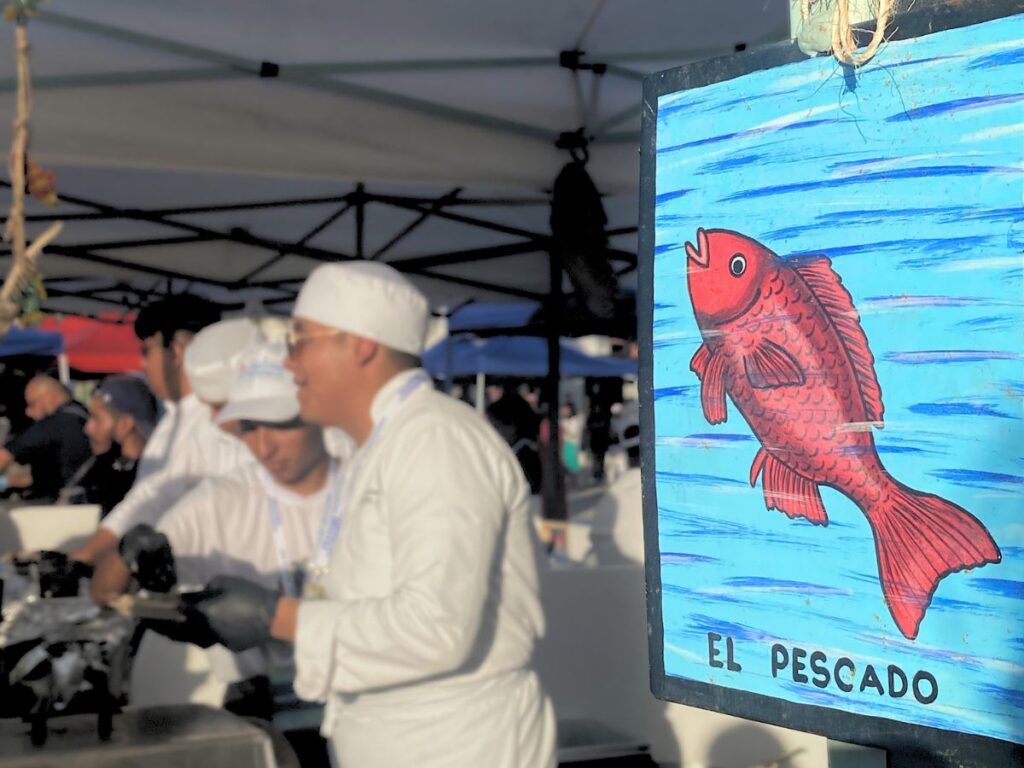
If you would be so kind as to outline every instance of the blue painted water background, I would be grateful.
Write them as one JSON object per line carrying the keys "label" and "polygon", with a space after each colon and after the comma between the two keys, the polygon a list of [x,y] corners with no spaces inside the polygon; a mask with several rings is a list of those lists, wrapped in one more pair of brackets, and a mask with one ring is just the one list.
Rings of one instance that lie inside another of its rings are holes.
{"label": "blue painted water background", "polygon": [[[764,695],[1024,743],[1024,16],[890,44],[856,75],[823,57],[659,98],[657,127],[654,365],[657,482],[666,674]],[[906,640],[896,627],[881,596],[871,531],[862,513],[837,491],[821,490],[831,523],[825,529],[765,508],[760,486],[751,488],[746,477],[759,443],[730,401],[728,422],[713,427],[704,420],[690,359],[701,342],[686,290],[684,243],[696,240],[696,227],[733,229],[759,240],[780,255],[825,254],[852,295],[873,353],[887,420],[875,439],[885,467],[902,483],[953,500],[984,522],[1002,550],[1002,562],[942,579],[916,640]],[[831,662],[846,656],[857,664],[855,687],[868,663],[884,678],[887,665],[933,674],[940,688],[937,700],[924,706],[910,694],[895,699],[871,687],[850,692],[794,682],[789,669],[771,676],[770,647],[775,643],[825,652]],[[732,637],[740,672],[708,666],[708,632]]]}

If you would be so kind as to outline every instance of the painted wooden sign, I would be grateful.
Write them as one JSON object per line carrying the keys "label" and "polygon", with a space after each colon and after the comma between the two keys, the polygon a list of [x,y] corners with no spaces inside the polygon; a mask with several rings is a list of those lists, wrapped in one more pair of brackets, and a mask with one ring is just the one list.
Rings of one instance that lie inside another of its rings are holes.
{"label": "painted wooden sign", "polygon": [[645,136],[647,375],[645,482],[655,687],[664,697],[870,743],[885,742],[878,734],[947,732],[1024,743],[1024,99],[1024,15],[1016,15],[888,43],[874,61],[857,72],[825,57],[799,60],[693,87],[693,69],[647,84],[651,113]]}

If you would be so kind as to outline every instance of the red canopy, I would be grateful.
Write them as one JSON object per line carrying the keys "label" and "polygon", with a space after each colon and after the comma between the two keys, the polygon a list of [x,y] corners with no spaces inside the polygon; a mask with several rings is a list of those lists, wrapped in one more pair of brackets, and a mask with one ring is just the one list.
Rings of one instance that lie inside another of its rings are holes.
{"label": "red canopy", "polygon": [[54,317],[47,317],[40,326],[41,330],[56,331],[64,335],[65,351],[70,367],[79,371],[91,373],[112,373],[141,370],[140,343],[133,330],[134,315],[126,317],[119,313],[110,313],[97,319],[69,316],[58,319]]}

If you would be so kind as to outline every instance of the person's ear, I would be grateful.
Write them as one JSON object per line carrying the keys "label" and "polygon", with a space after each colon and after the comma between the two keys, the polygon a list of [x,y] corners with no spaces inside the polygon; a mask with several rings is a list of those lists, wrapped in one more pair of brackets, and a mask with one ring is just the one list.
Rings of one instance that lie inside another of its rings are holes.
{"label": "person's ear", "polygon": [[354,336],[354,352],[357,363],[362,367],[368,365],[380,355],[383,351],[379,343],[363,337],[358,336]]}
{"label": "person's ear", "polygon": [[130,415],[122,414],[114,421],[113,436],[114,440],[120,445],[128,438],[135,426],[134,418]]}
{"label": "person's ear", "polygon": [[191,338],[181,332],[177,332],[173,337],[171,345],[168,350],[175,370],[182,370],[184,366],[184,352]]}

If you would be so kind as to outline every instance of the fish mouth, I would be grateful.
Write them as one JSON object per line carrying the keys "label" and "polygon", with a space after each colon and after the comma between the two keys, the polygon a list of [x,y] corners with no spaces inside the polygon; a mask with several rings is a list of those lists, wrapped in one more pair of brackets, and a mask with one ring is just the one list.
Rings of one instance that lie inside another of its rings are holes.
{"label": "fish mouth", "polygon": [[689,260],[693,262],[698,266],[702,268],[708,268],[710,260],[710,249],[706,232],[703,228],[698,228],[697,234],[698,248],[688,241],[685,244],[685,249]]}

